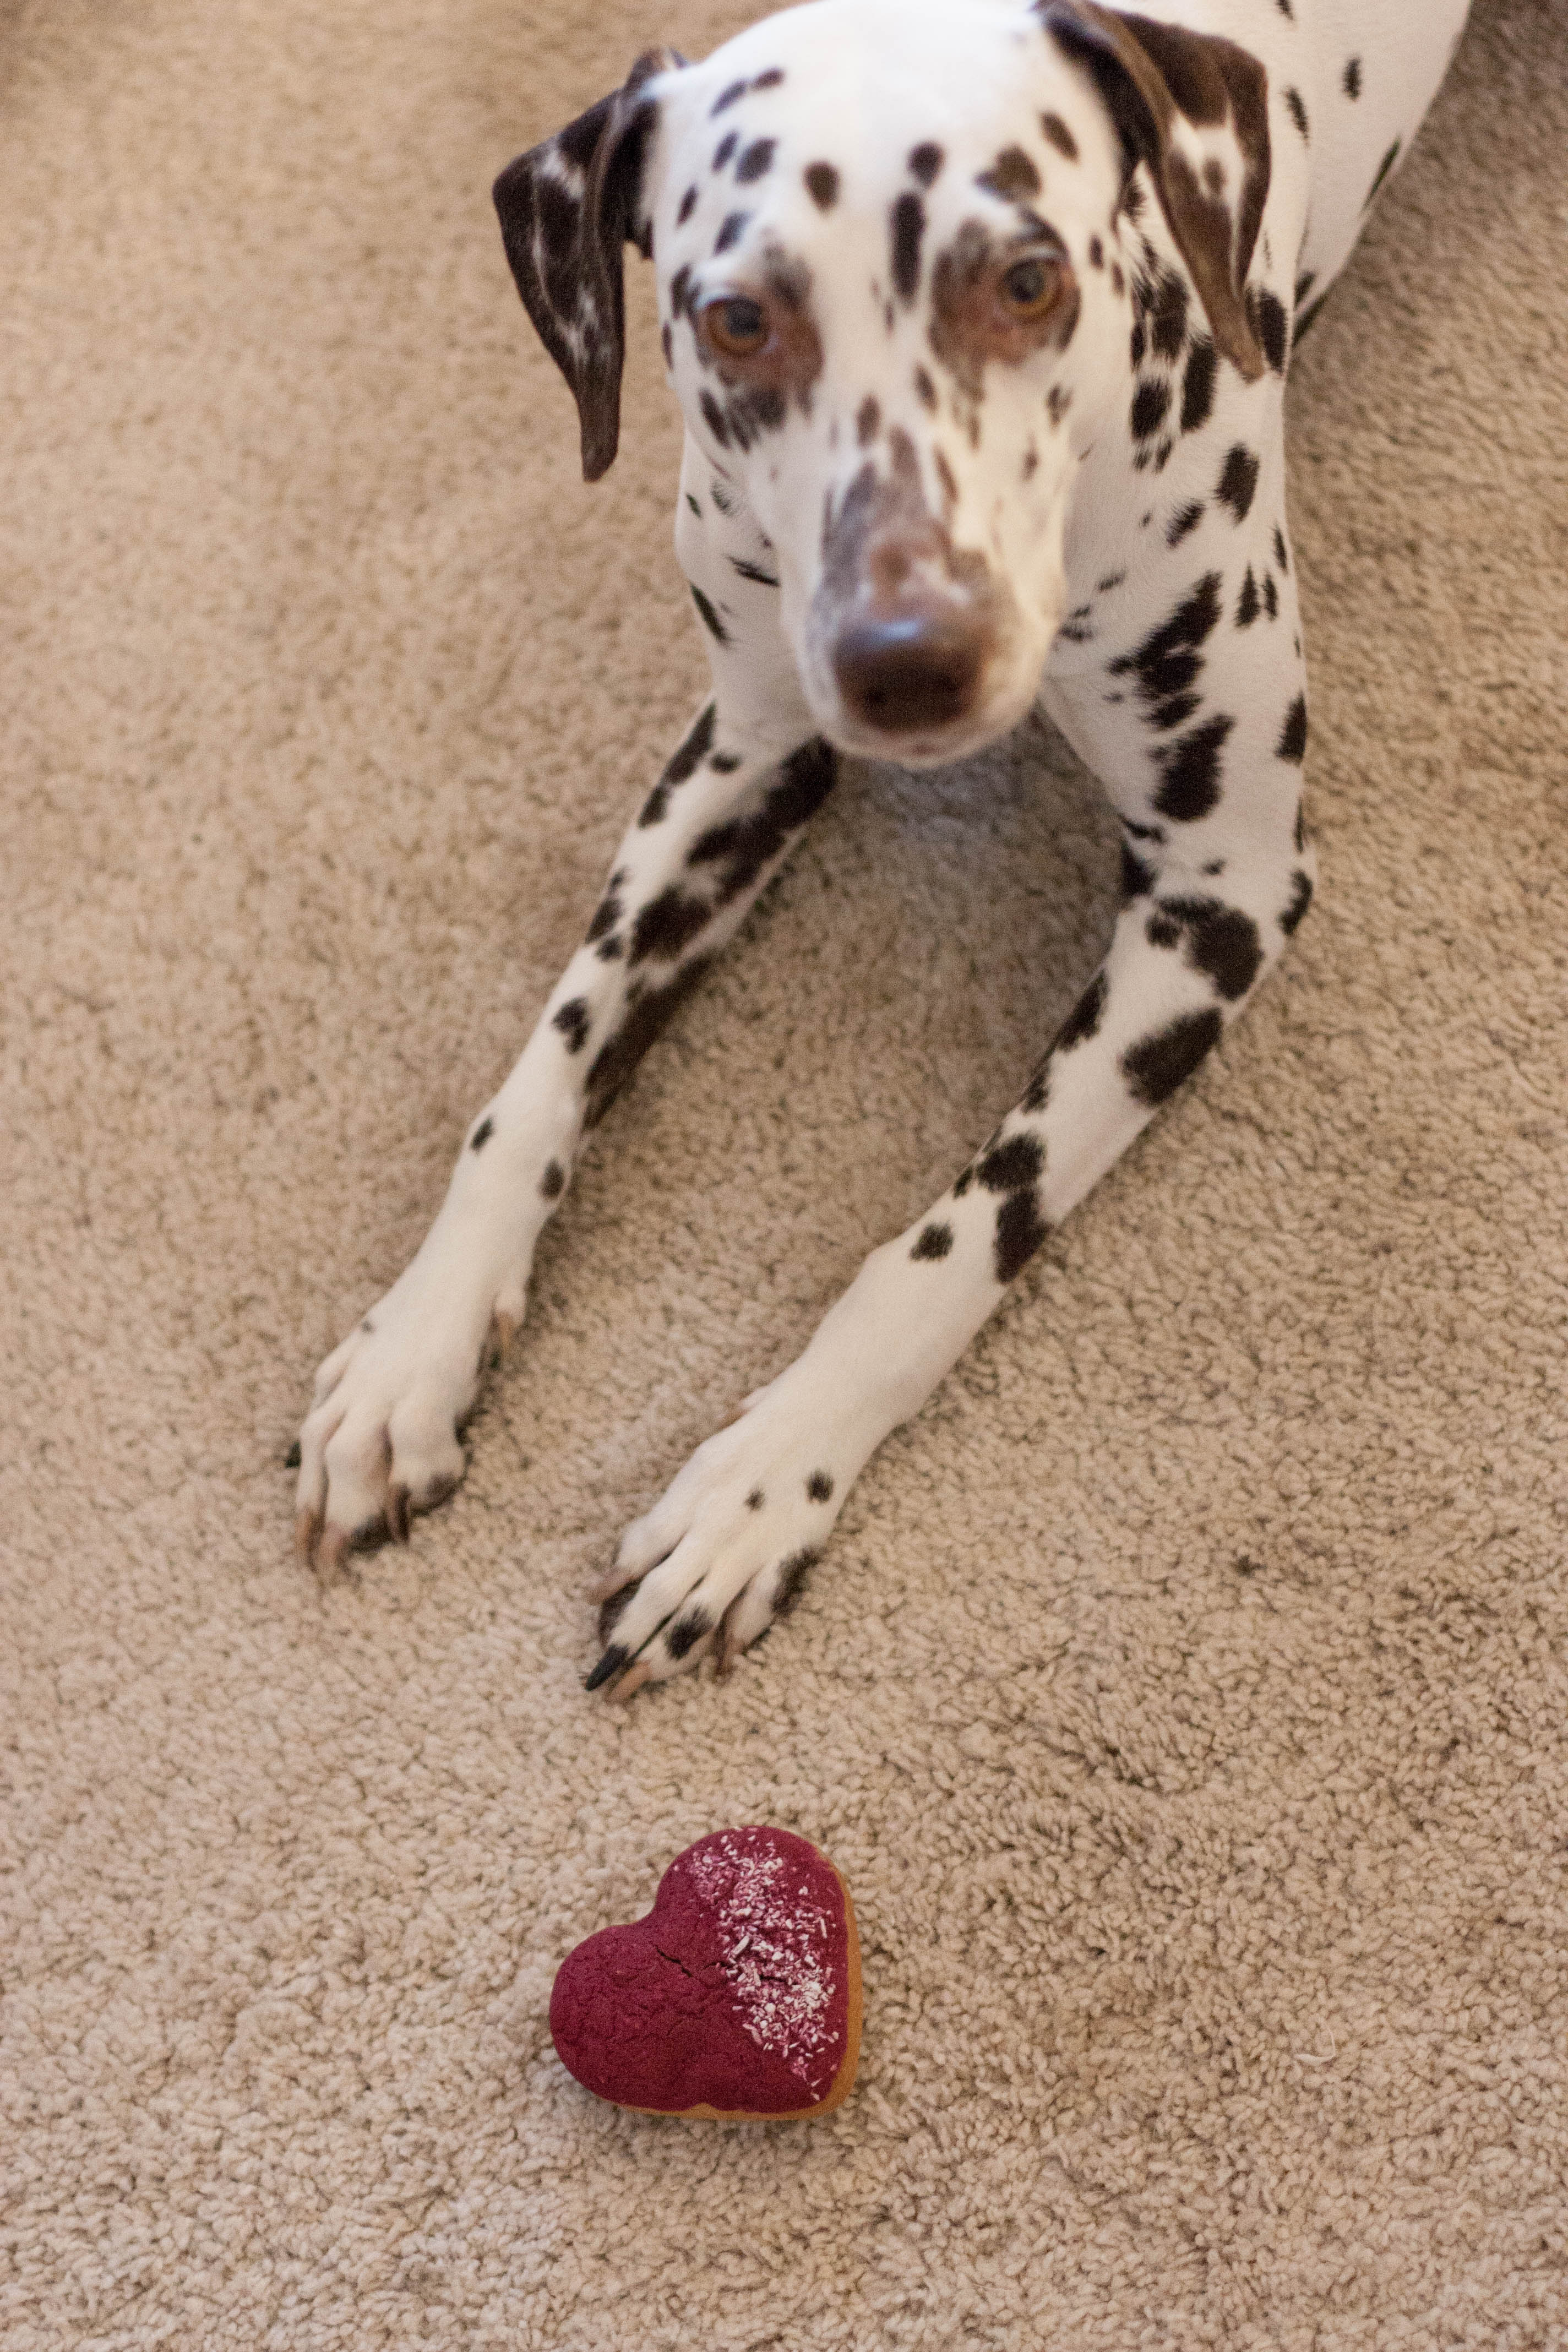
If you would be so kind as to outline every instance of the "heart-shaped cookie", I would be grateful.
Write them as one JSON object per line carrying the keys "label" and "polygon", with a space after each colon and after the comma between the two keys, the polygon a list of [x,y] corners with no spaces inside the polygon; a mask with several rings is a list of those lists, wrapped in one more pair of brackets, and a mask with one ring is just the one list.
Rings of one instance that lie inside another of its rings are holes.
{"label": "heart-shaped cookie", "polygon": [[848,2095],[858,2062],[862,2015],[858,1943],[849,1891],[833,1864],[805,1839],[770,1826],[719,1831],[686,1849],[666,1870],[647,1916],[591,1936],[568,1955],[555,1979],[549,2018],[556,2051],[571,2074],[597,2096],[639,2110],[704,2119],[791,2119],[826,2114]]}

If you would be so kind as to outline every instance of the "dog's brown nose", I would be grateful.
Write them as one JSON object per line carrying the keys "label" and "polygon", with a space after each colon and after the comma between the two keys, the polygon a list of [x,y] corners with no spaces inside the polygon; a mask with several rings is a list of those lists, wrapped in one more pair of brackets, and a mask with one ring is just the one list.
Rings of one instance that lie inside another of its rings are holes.
{"label": "dog's brown nose", "polygon": [[964,717],[973,706],[990,647],[990,630],[982,613],[954,602],[876,608],[847,624],[838,637],[833,656],[836,680],[848,711],[868,726],[892,734],[952,724]]}

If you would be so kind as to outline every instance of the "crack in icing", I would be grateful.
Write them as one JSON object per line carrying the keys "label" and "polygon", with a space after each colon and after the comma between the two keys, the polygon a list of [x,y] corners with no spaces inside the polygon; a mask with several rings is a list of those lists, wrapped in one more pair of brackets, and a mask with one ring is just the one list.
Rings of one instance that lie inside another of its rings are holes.
{"label": "crack in icing", "polygon": [[830,1952],[834,1924],[784,1854],[746,1846],[730,1833],[721,1833],[691,1858],[690,1880],[717,1921],[725,1943],[720,1962],[734,1999],[741,2027],[759,2047],[778,2057],[816,2098],[823,2095],[832,2078],[838,2056],[830,2014],[835,1981]]}

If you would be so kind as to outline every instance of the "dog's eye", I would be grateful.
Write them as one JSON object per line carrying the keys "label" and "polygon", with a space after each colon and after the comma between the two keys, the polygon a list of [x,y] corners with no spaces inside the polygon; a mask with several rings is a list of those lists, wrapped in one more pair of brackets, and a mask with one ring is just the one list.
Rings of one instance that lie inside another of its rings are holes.
{"label": "dog's eye", "polygon": [[761,351],[768,337],[768,322],[761,305],[751,298],[734,297],[719,299],[705,307],[702,315],[706,337],[716,352],[734,359],[752,356]]}
{"label": "dog's eye", "polygon": [[1027,320],[1042,318],[1052,307],[1060,287],[1060,269],[1050,260],[1037,257],[1028,257],[1015,262],[1003,275],[999,286],[1005,308],[1016,318]]}

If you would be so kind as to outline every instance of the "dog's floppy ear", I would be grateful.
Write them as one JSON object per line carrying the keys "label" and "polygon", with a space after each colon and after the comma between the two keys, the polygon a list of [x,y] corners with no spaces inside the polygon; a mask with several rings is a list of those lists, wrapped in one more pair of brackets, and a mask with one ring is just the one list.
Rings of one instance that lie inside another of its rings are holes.
{"label": "dog's floppy ear", "polygon": [[1270,167],[1266,72],[1258,59],[1235,43],[1083,0],[1037,0],[1037,14],[1063,48],[1091,73],[1121,137],[1129,172],[1140,163],[1147,163],[1169,226],[1205,310],[1217,347],[1250,382],[1262,374],[1266,362],[1246,309],[1243,292],[1268,192]]}
{"label": "dog's floppy ear", "polygon": [[499,176],[492,188],[508,260],[528,314],[578,402],[584,477],[592,482],[606,472],[616,452],[624,349],[623,245],[633,241],[647,258],[651,249],[651,226],[642,202],[643,166],[658,104],[646,87],[655,76],[685,63],[673,50],[649,49],[637,60],[624,86],[593,106],[557,134],[517,158]]}

